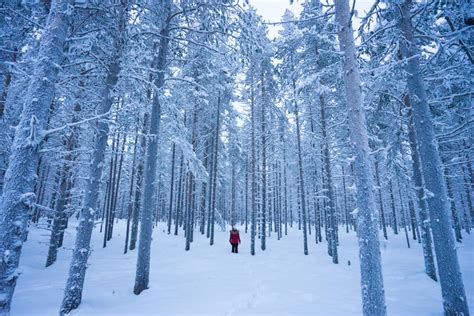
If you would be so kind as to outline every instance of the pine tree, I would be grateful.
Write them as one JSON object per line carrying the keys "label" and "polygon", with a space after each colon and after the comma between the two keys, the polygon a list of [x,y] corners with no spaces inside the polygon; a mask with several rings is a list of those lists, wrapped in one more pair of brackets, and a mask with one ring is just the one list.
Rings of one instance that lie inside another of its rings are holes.
{"label": "pine tree", "polygon": [[[103,171],[104,157],[106,149],[109,130],[109,124],[102,120],[98,120],[97,124],[98,130],[95,141],[90,172],[83,204],[80,214],[80,219],[68,277],[60,310],[60,314],[67,314],[78,307],[82,300],[82,294],[88,258],[90,254],[90,244],[93,228],[101,177]],[[123,0],[115,11],[111,11],[112,18],[116,18],[118,32],[112,34],[113,41],[115,50],[112,53],[112,58],[106,69],[106,76],[101,93],[103,98],[99,110],[99,115],[107,115],[114,102],[113,90],[117,82],[121,66],[120,61],[121,53],[123,49],[126,24],[128,13],[128,2]]]}
{"label": "pine tree", "polygon": [[345,58],[343,65],[346,99],[351,101],[349,107],[349,125],[355,158],[355,169],[357,196],[357,222],[361,276],[362,302],[364,315],[386,315],[385,297],[383,283],[380,249],[377,224],[372,218],[377,217],[373,188],[371,166],[369,154],[368,138],[365,123],[365,116],[362,107],[362,94],[360,88],[360,76],[356,58],[356,53],[348,1],[344,0],[336,0],[336,21],[338,25],[338,34],[341,50],[344,54]]}
{"label": "pine tree", "polygon": [[11,300],[18,276],[18,269],[22,246],[27,234],[28,210],[34,200],[35,172],[39,158],[39,152],[40,145],[45,135],[45,129],[48,118],[49,107],[54,98],[55,86],[59,70],[59,65],[63,57],[63,46],[66,40],[71,14],[68,10],[69,0],[55,0],[52,5],[46,25],[45,31],[41,40],[37,61],[35,65],[32,79],[26,95],[26,99],[14,137],[9,165],[5,175],[5,182],[0,203],[0,251],[3,257],[0,264],[0,313],[9,313]]}
{"label": "pine tree", "polygon": [[406,60],[405,67],[407,74],[407,81],[408,93],[412,107],[414,127],[416,134],[425,189],[428,195],[426,200],[429,209],[440,282],[443,298],[444,312],[448,315],[460,314],[469,315],[468,307],[454,242],[448,210],[446,186],[443,177],[443,169],[434,132],[432,116],[429,109],[423,80],[420,69],[417,45],[414,41],[410,10],[413,4],[408,0],[397,6],[399,17],[398,26],[403,37],[400,41],[401,52]]}

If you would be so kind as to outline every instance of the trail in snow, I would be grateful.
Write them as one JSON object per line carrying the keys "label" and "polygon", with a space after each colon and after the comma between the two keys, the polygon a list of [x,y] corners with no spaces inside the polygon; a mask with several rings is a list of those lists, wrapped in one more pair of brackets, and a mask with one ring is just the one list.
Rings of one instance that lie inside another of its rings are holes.
{"label": "trail in snow", "polygon": [[245,279],[252,281],[249,285],[248,290],[238,295],[238,297],[232,301],[232,306],[230,310],[226,313],[226,316],[245,315],[255,307],[259,304],[261,297],[265,291],[265,287],[264,283],[260,280],[256,274],[255,264],[249,254],[241,254],[237,260],[239,266],[243,267]]}
{"label": "trail in snow", "polygon": [[[258,249],[255,256],[250,255],[249,236],[241,231],[242,243],[239,248],[239,254],[232,254],[227,232],[216,231],[216,243],[211,248],[206,238],[196,231],[190,252],[184,251],[184,236],[167,235],[164,224],[155,229],[152,250],[150,289],[137,296],[132,293],[136,261],[136,251],[123,255],[124,223],[119,222],[107,248],[101,248],[101,235],[95,230],[93,237],[94,248],[86,278],[82,306],[73,314],[79,316],[154,315],[179,316],[230,316],[243,315],[247,316],[361,315],[358,251],[355,234],[340,233],[340,265],[333,265],[327,253],[326,243],[317,245],[311,240],[308,257],[303,255],[302,234],[297,230],[290,230],[288,235],[278,242],[273,236],[267,240],[267,250],[263,252]],[[411,250],[407,248],[403,234],[397,236],[389,235],[389,241],[382,244],[383,267],[388,315],[443,315],[439,285],[424,275],[422,250],[418,243],[413,242]],[[49,232],[33,228],[25,245],[21,263],[22,275],[19,279],[12,307],[12,316],[42,316],[57,315],[65,284],[74,236],[74,227],[69,227],[65,242],[66,249],[60,249],[58,260],[52,267],[44,268]],[[467,235],[458,250],[469,304],[474,309],[474,236]]]}

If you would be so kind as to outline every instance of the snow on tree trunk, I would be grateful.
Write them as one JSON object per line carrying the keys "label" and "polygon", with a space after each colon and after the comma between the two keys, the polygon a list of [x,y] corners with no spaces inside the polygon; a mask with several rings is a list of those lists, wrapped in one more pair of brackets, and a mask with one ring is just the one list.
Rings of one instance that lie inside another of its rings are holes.
{"label": "snow on tree trunk", "polygon": [[349,107],[349,125],[351,138],[355,159],[355,177],[357,196],[357,225],[359,245],[363,314],[367,316],[372,315],[386,315],[385,297],[382,273],[380,248],[377,223],[378,219],[375,203],[373,188],[369,145],[362,99],[360,75],[357,63],[355,46],[348,0],[335,0],[336,12],[336,21],[338,25],[338,36],[341,50],[345,56],[343,66],[343,76],[345,84],[345,92]]}
{"label": "snow on tree trunk", "polygon": [[[61,237],[64,232],[65,227],[64,223],[67,219],[67,214],[65,214],[65,210],[69,193],[69,189],[71,186],[71,165],[74,158],[72,151],[76,148],[76,138],[77,128],[67,137],[66,144],[66,148],[67,152],[64,158],[65,162],[63,163],[62,172],[60,176],[59,193],[58,191],[59,196],[56,204],[51,232],[50,241],[46,263],[46,267],[51,265],[57,260],[57,253]],[[75,112],[71,123],[75,123],[79,120],[78,115],[81,110],[79,102],[74,108]]]}
{"label": "snow on tree trunk", "polygon": [[[100,188],[109,131],[109,126],[105,119],[97,121],[97,133],[94,145],[94,150],[92,155],[89,173],[89,178],[87,183],[77,231],[76,239],[62,303],[60,310],[60,314],[67,314],[78,307],[81,302],[87,263],[91,249],[90,245]],[[114,36],[113,41],[115,50],[110,63],[107,68],[107,74],[101,94],[102,96],[102,101],[99,107],[98,115],[105,115],[111,108],[114,101],[113,89],[116,85],[121,67],[120,62],[120,57],[123,46],[122,36],[124,35],[127,13],[126,1],[123,0],[118,8],[119,22],[118,20],[119,30]]]}
{"label": "snow on tree trunk", "polygon": [[[446,185],[447,192],[447,196],[449,201],[451,213],[451,218],[453,222],[455,237],[456,241],[458,242],[462,242],[461,225],[459,218],[458,210],[456,208],[452,186],[452,184],[449,178],[450,174],[449,173],[449,168],[446,166],[444,166],[444,177]],[[446,165],[446,162],[442,160],[441,159],[442,165]]]}
{"label": "snow on tree trunk", "polygon": [[[27,7],[23,5],[21,0],[11,0],[7,1],[2,1],[2,9],[5,9],[4,13],[0,15],[0,34],[2,34],[0,57],[0,150],[0,196],[3,190],[5,173],[8,166],[8,160],[10,153],[12,134],[10,127],[10,123],[6,114],[11,106],[14,106],[11,101],[16,99],[11,96],[13,90],[19,90],[19,85],[15,84],[16,79],[12,71],[13,67],[10,67],[9,63],[16,63],[22,56],[20,49],[24,44],[28,32],[25,32],[25,25],[26,20],[17,18],[18,19],[11,18],[10,14],[6,14],[10,10],[24,15],[28,15]],[[16,106],[20,108],[20,103]]]}
{"label": "snow on tree trunk", "polygon": [[266,137],[267,139],[266,130],[266,112],[265,110],[266,106],[265,102],[267,102],[266,94],[265,90],[264,73],[263,63],[262,62],[261,77],[261,91],[262,95],[261,112],[261,133],[262,155],[262,168],[261,172],[262,180],[262,198],[261,235],[261,249],[262,251],[266,250],[266,229],[267,221],[266,217],[267,213],[267,169],[266,162],[267,158],[266,149]]}
{"label": "snow on tree trunk", "polygon": [[[187,205],[186,230],[185,249],[186,251],[190,250],[190,245],[192,241],[193,232],[194,226],[193,216],[194,210],[194,191],[195,175],[191,171],[189,172],[188,189]],[[191,144],[194,153],[196,150],[196,142],[197,126],[198,122],[197,118],[198,118],[197,114],[198,108],[197,110],[197,105],[195,102],[193,111],[192,130]]]}
{"label": "snow on tree trunk", "polygon": [[216,207],[217,185],[217,179],[218,167],[217,169],[219,146],[220,123],[221,109],[221,104],[222,100],[221,93],[219,90],[217,101],[216,124],[214,139],[213,155],[212,186],[212,194],[210,202],[210,217],[209,221],[210,237],[210,245],[214,245],[215,219]]}
{"label": "snow on tree trunk", "polygon": [[379,163],[376,159],[375,164],[375,171],[377,188],[379,199],[379,204],[381,217],[380,220],[382,228],[384,238],[387,240],[388,238],[386,226],[385,217],[384,206],[383,202],[382,189],[380,179]]}
{"label": "snow on tree trunk", "polygon": [[[322,241],[321,229],[320,208],[319,206],[320,204],[317,197],[319,191],[318,176],[318,171],[319,161],[313,157],[312,162],[314,170],[313,173],[313,207],[314,211],[315,233],[315,240],[316,244]],[[309,107],[309,118],[311,135],[313,135],[311,139],[311,148],[314,153],[316,152],[315,125],[313,115],[312,107]]]}
{"label": "snow on tree trunk", "polygon": [[[423,253],[424,255],[425,271],[428,276],[435,281],[437,281],[436,270],[432,247],[432,239],[428,211],[425,198],[423,199],[424,194],[423,187],[423,181],[416,138],[413,122],[413,117],[410,109],[410,118],[408,134],[410,145],[412,158],[413,180],[415,185],[418,208],[419,208],[419,214],[421,225],[421,238]],[[405,103],[409,104],[408,98],[407,96]]]}
{"label": "snow on tree trunk", "polygon": [[323,94],[320,94],[320,106],[321,128],[323,141],[324,151],[324,166],[326,186],[327,197],[327,201],[328,225],[329,226],[328,231],[329,235],[328,242],[328,251],[332,258],[333,263],[338,264],[337,239],[337,223],[335,211],[335,196],[333,186],[331,167],[331,162],[329,150],[329,136],[327,135],[326,120],[326,106],[324,96]]}
{"label": "snow on tree trunk", "polygon": [[[83,205],[81,210],[80,217],[72,260],[70,266],[68,279],[66,284],[64,296],[60,312],[65,315],[79,306],[82,299],[82,292],[87,264],[87,261],[90,254],[90,244],[94,222],[95,211],[99,194],[100,182],[103,170],[105,152],[107,145],[109,126],[107,122],[100,120],[97,125],[98,133],[96,137],[88,182],[86,187]],[[110,110],[114,99],[111,91],[118,79],[119,68],[118,57],[109,67],[109,73],[102,94],[104,98],[98,114],[105,114]]]}
{"label": "snow on tree trunk", "polygon": [[282,156],[283,154],[283,176],[284,196],[283,204],[284,212],[284,217],[285,225],[284,223],[285,229],[285,235],[287,235],[288,231],[288,199],[287,178],[287,171],[286,150],[286,141],[284,137],[282,136],[283,137],[282,141],[283,145],[283,151]]}
{"label": "snow on tree trunk", "polygon": [[[156,91],[163,87],[166,64],[169,45],[169,25],[165,25],[161,32],[161,36],[158,55],[153,63],[159,71],[154,82],[155,86],[155,90],[153,94],[151,115],[150,118],[150,126],[148,136],[147,151],[145,169],[144,187],[143,196],[143,203],[140,212],[140,227],[137,266],[134,289],[133,292],[137,295],[148,288],[151,244],[152,238],[153,225],[154,195],[156,191],[156,181],[158,150],[158,139],[160,130],[161,112],[160,95],[161,91]],[[169,11],[169,2],[167,8]]]}
{"label": "snow on tree trunk", "polygon": [[130,236],[130,245],[129,250],[135,250],[138,236],[139,217],[141,205],[141,197],[143,184],[144,162],[144,158],[146,150],[146,138],[145,136],[148,125],[149,117],[148,113],[145,113],[144,118],[142,129],[142,134],[140,142],[140,147],[139,160],[137,170],[137,179],[135,187],[134,200],[132,214],[132,220]]}
{"label": "snow on tree trunk", "polygon": [[[298,104],[296,100],[296,92],[294,96],[294,98],[296,127],[297,139],[298,162],[299,176],[299,184],[300,198],[299,200],[301,204],[303,233],[303,238],[304,254],[308,256],[307,228],[307,219],[306,200],[304,180],[304,170],[302,152],[301,135],[301,131],[299,115]],[[295,82],[293,79],[293,91],[296,91]]]}
{"label": "snow on tree trunk", "polygon": [[[349,233],[349,224],[351,220],[350,219],[349,208],[347,198],[346,180],[345,169],[343,164],[341,165],[342,177],[342,183],[344,202],[345,221],[346,229],[346,233]],[[383,221],[383,222],[385,226],[385,221]]]}
{"label": "snow on tree trunk", "polygon": [[[210,190],[208,190],[208,181],[203,181],[201,190],[200,209],[200,231],[203,236],[206,232],[206,219],[209,215],[206,211],[207,206],[208,208],[209,201],[208,197]],[[205,148],[206,154],[204,160],[204,165],[210,177],[211,160],[210,157],[210,152],[211,148],[209,138],[207,138]]]}
{"label": "snow on tree trunk", "polygon": [[172,146],[172,155],[171,162],[172,160],[171,169],[170,189],[169,206],[169,211],[167,225],[167,231],[169,235],[171,233],[172,213],[173,207],[174,187],[175,164],[176,150],[176,145],[173,141]]}
{"label": "snow on tree trunk", "polygon": [[182,201],[183,193],[184,195],[183,185],[184,171],[183,173],[184,165],[184,157],[183,153],[181,153],[180,164],[180,169],[179,167],[180,172],[178,184],[177,200],[177,203],[175,221],[175,230],[174,235],[178,235],[178,228],[179,228],[182,215],[181,216]]}
{"label": "snow on tree trunk", "polygon": [[136,132],[135,130],[136,135],[134,139],[133,149],[132,172],[130,182],[130,188],[128,200],[127,204],[127,213],[126,232],[124,250],[124,254],[126,254],[128,250],[130,233],[130,227],[132,216],[134,205],[134,200],[133,202],[134,194],[135,181],[136,169],[136,165],[138,137],[138,121],[137,123]]}
{"label": "snow on tree trunk", "polygon": [[60,63],[63,57],[63,46],[66,39],[69,25],[70,15],[70,0],[55,0],[52,4],[44,31],[42,35],[38,54],[30,84],[28,88],[19,123],[16,129],[12,147],[9,165],[6,171],[3,192],[0,203],[0,314],[8,314],[14,290],[19,273],[18,268],[23,242],[27,233],[29,203],[34,201],[34,189],[36,181],[36,170],[39,158],[39,146],[44,136],[44,129],[47,123],[49,110],[55,94],[55,84],[57,79]]}
{"label": "snow on tree trunk", "polygon": [[395,235],[398,235],[398,226],[396,210],[395,204],[395,200],[393,190],[393,185],[392,180],[390,177],[389,184],[389,190],[391,202],[392,216],[392,228]]}
{"label": "snow on tree trunk", "polygon": [[403,36],[400,45],[403,56],[406,60],[405,65],[409,98],[412,106],[414,126],[418,143],[421,167],[425,186],[426,198],[429,210],[439,276],[443,300],[445,315],[469,315],[469,312],[462,277],[460,270],[450,219],[446,185],[443,176],[443,169],[436,140],[431,113],[428,104],[418,56],[418,50],[414,42],[413,28],[411,22],[411,15],[410,11],[411,1],[409,0],[401,4],[396,11],[400,14],[398,26]]}
{"label": "snow on tree trunk", "polygon": [[251,241],[250,248],[251,255],[255,255],[255,241],[257,226],[256,218],[257,206],[257,201],[256,203],[257,195],[257,185],[256,174],[257,170],[256,165],[257,164],[256,157],[256,141],[255,112],[253,80],[253,71],[252,74],[252,79],[250,85],[251,93],[250,106],[251,114],[250,112],[251,120]]}
{"label": "snow on tree trunk", "polygon": [[231,211],[230,220],[231,226],[235,226],[237,221],[236,206],[236,169],[235,162],[232,166],[231,186]]}

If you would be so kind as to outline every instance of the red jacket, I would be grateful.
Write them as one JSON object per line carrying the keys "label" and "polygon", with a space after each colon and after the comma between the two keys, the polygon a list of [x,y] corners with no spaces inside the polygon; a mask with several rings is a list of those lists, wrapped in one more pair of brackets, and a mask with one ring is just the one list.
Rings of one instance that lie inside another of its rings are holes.
{"label": "red jacket", "polygon": [[231,230],[230,233],[230,238],[229,240],[231,244],[239,244],[241,242],[238,230]]}

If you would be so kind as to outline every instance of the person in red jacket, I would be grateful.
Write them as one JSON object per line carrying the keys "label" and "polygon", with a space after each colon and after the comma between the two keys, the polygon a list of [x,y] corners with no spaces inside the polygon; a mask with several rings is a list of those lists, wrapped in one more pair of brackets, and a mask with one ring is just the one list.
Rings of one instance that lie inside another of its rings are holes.
{"label": "person in red jacket", "polygon": [[230,240],[229,238],[230,243],[232,246],[232,253],[238,253],[238,246],[241,242],[239,232],[236,228],[232,227],[232,229],[230,232]]}

